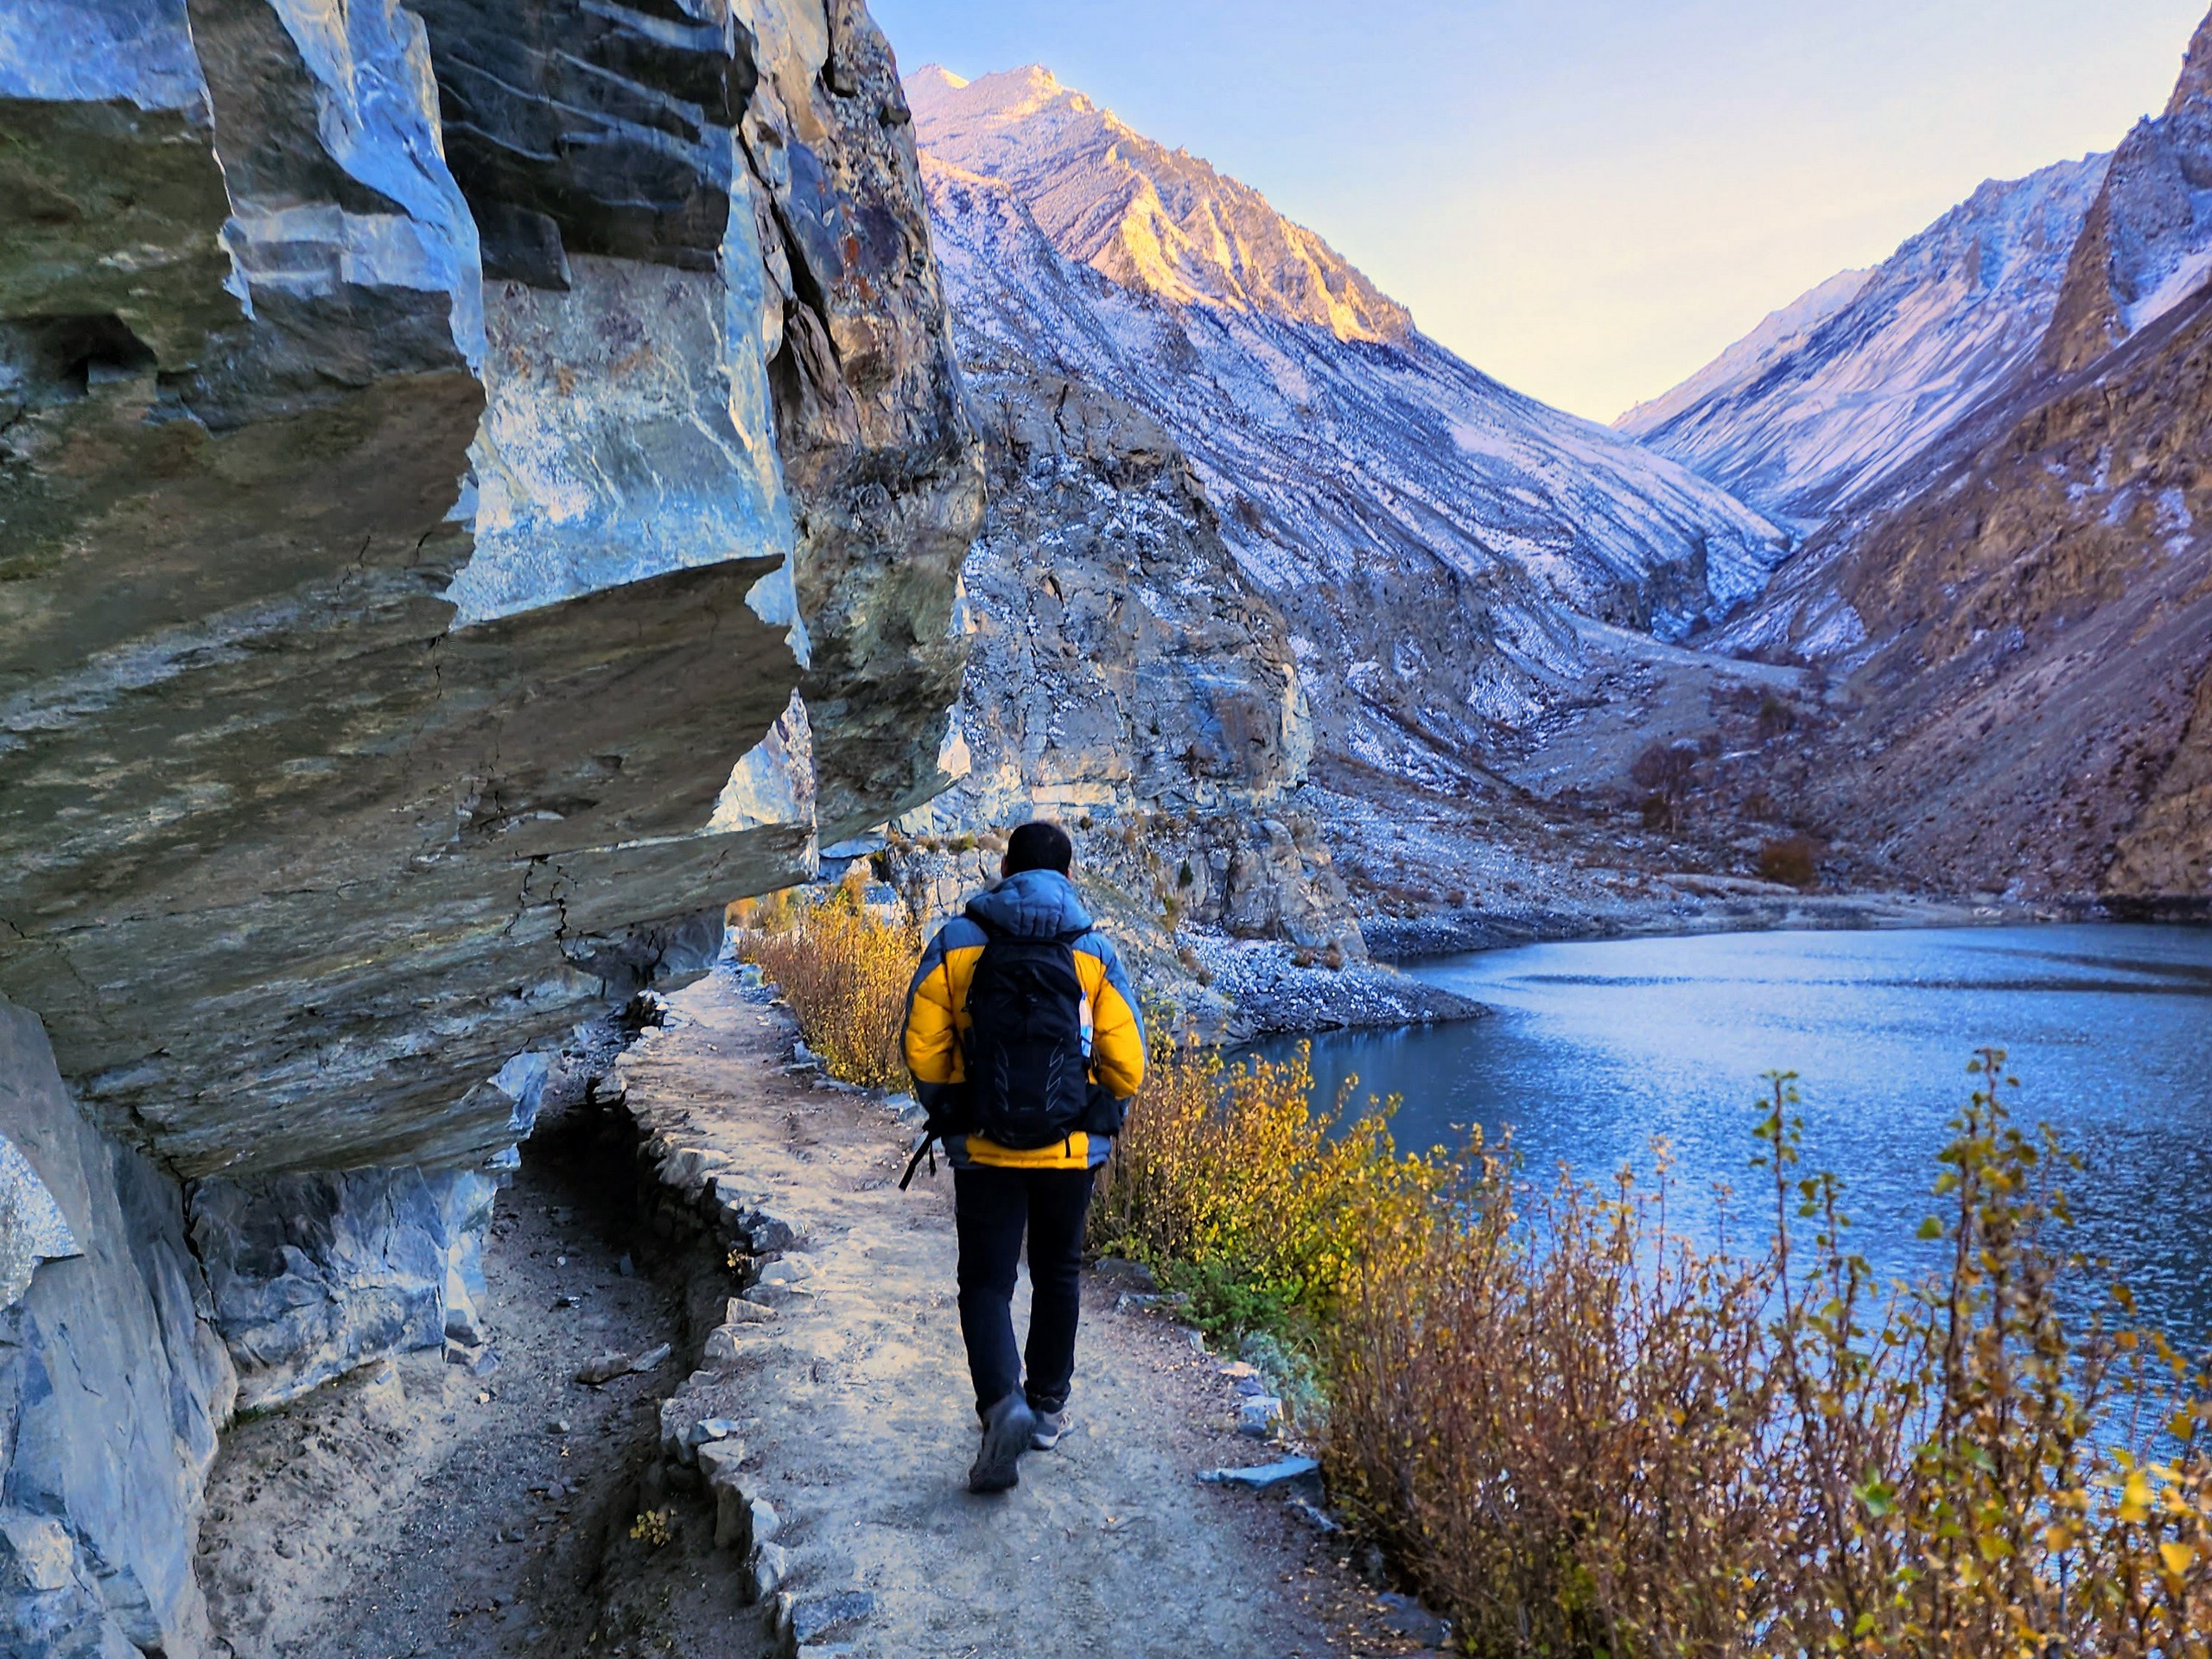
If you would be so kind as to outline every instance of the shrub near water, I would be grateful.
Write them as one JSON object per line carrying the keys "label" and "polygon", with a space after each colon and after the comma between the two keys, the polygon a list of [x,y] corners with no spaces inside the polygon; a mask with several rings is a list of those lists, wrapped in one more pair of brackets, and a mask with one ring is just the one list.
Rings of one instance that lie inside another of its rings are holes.
{"label": "shrub near water", "polygon": [[[1936,1185],[1942,1211],[1922,1230],[1944,1267],[1917,1286],[1885,1287],[1849,1247],[1837,1182],[1796,1173],[1799,1133],[1789,1079],[1778,1077],[1758,1124],[1775,1245],[1749,1255],[1695,1246],[1669,1231],[1667,1179],[1529,1187],[1478,1143],[1465,1167],[1395,1151],[1383,1112],[1315,1111],[1306,1060],[1233,1065],[1182,1049],[1158,1056],[1097,1192],[1091,1243],[1151,1262],[1213,1328],[1269,1330],[1319,1362],[1331,1404],[1323,1448],[1334,1499],[1381,1541],[1407,1580],[1451,1617],[1468,1654],[1618,1659],[1836,1655],[1956,1659],[2212,1659],[2212,1378],[2133,1324],[2124,1294],[2099,1319],[2066,1319],[2095,1281],[2063,1247],[2064,1159],[2012,1125],[2001,1055],[1986,1053]],[[868,915],[855,886],[818,909],[769,905],[741,918],[740,950],[778,982],[834,1076],[884,1085],[904,1080],[899,1036],[918,933]]]}
{"label": "shrub near water", "polygon": [[1217,1330],[1260,1329],[1311,1343],[1325,1327],[1361,1266],[1408,1249],[1437,1225],[1451,1170],[1433,1159],[1397,1154],[1382,1109],[1351,1115],[1347,1097],[1328,1114],[1314,1111],[1306,1051],[1281,1063],[1254,1059],[1226,1066],[1212,1051],[1160,1046],[1096,1190],[1090,1235],[1094,1249],[1147,1262],[1170,1282],[1192,1292],[1199,1322]]}
{"label": "shrub near water", "polygon": [[863,874],[847,880],[827,901],[810,906],[766,900],[737,913],[737,953],[776,984],[798,1020],[804,1039],[832,1077],[868,1087],[904,1088],[908,1081],[902,1042],[907,991],[924,944],[918,930],[910,923],[881,919],[869,913],[861,899]]}
{"label": "shrub near water", "polygon": [[[1859,1655],[2012,1656],[2202,1656],[2212,1650],[2212,1465],[2206,1382],[2157,1340],[2098,1322],[2069,1332],[2060,1289],[2085,1271],[2053,1239],[2064,1217],[2050,1148],[2010,1125],[1999,1055],[1989,1054],[1936,1184],[1947,1212],[1923,1230],[1947,1244],[1945,1269],[1910,1289],[1878,1291],[1866,1262],[1848,1251],[1834,1179],[1796,1177],[1794,1096],[1781,1077],[1762,1122],[1778,1244],[1748,1261],[1699,1250],[1668,1233],[1663,1195],[1569,1181],[1532,1200],[1488,1165],[1465,1230],[1432,1234],[1421,1256],[1359,1275],[1337,1331],[1327,1459],[1334,1489],[1430,1598],[1453,1612],[1469,1652],[1487,1655]],[[1786,1229],[1809,1228],[1809,1261],[1795,1260]]]}
{"label": "shrub near water", "polygon": [[1760,875],[1766,880],[1805,889],[1816,887],[1820,883],[1819,861],[1824,850],[1822,843],[1807,836],[1796,835],[1765,842],[1760,849],[1757,863]]}
{"label": "shrub near water", "polygon": [[1480,1654],[1734,1653],[1750,1624],[1743,1571],[1770,1517],[1755,1454],[1767,1393],[1756,1359],[1765,1283],[1759,1271],[1664,1243],[1663,1195],[1566,1182],[1520,1207],[1502,1160],[1490,1160],[1478,1183],[1468,1229],[1432,1233],[1420,1255],[1363,1275],[1337,1333],[1327,1462],[1334,1495],[1357,1516]]}

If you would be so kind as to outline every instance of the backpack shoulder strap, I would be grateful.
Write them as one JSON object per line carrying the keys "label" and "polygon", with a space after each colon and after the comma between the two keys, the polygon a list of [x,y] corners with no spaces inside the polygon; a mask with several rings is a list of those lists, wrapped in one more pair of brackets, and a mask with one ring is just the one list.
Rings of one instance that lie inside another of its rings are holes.
{"label": "backpack shoulder strap", "polygon": [[937,1172],[934,1143],[944,1137],[935,1129],[925,1129],[916,1146],[897,1189],[903,1193],[907,1190],[926,1154],[933,1179]]}

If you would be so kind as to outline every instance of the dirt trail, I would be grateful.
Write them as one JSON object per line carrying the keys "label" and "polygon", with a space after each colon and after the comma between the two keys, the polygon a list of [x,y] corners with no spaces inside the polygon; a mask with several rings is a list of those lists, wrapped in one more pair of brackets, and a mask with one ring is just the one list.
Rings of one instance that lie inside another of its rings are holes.
{"label": "dirt trail", "polygon": [[[664,1422],[732,1419],[744,1444],[742,1484],[776,1509],[798,1637],[852,1655],[1284,1656],[1414,1650],[1384,1630],[1352,1627],[1372,1603],[1315,1533],[1274,1499],[1198,1485],[1198,1469],[1264,1462],[1275,1454],[1233,1432],[1233,1386],[1182,1332],[1147,1313],[1116,1311],[1111,1289],[1089,1280],[1071,1433],[1058,1449],[1024,1459],[1020,1486],[1002,1498],[972,1497],[963,1487],[976,1436],[955,1307],[950,1172],[897,1192],[908,1135],[880,1105],[782,1073],[789,1039],[780,1018],[719,975],[675,998],[676,1019],[624,1059],[628,1107],[657,1149],[716,1170],[720,1190],[788,1223],[802,1236],[780,1273],[805,1275],[770,1294],[776,1318],[727,1328],[728,1368],[696,1372],[680,1391]],[[665,1549],[670,1593],[652,1598],[652,1632],[703,1652],[729,1624],[730,1606],[677,1592],[698,1576],[704,1524],[679,1510],[689,1548]]]}
{"label": "dirt trail", "polygon": [[[1278,1499],[1198,1485],[1195,1471],[1278,1455],[1234,1432],[1234,1387],[1175,1325],[1115,1306],[1116,1287],[1088,1277],[1073,1431],[1055,1452],[1026,1458],[1020,1488],[998,1499],[964,1491],[976,1433],[955,1309],[949,1173],[896,1192],[907,1135],[880,1103],[785,1071],[791,1032],[781,1012],[720,973],[674,998],[671,1020],[626,1057],[621,1106],[575,1109],[542,1130],[496,1211],[483,1313],[498,1364],[483,1376],[432,1354],[379,1366],[233,1428],[213,1477],[200,1565],[219,1629],[241,1659],[753,1659],[797,1652],[878,1656],[1382,1656],[1418,1651],[1344,1560],[1349,1547],[1296,1518]],[[753,1555],[715,1542],[717,1503],[699,1471],[663,1457],[664,1431],[718,1418],[745,1444],[736,1478],[777,1510],[782,1581],[762,1599],[751,1583]],[[690,1223],[707,1173],[802,1235],[742,1266],[770,1281],[747,1293],[774,1314],[704,1341],[739,1287],[713,1229]],[[655,1370],[588,1388],[575,1375],[603,1351],[635,1354],[673,1341],[675,1354]]]}

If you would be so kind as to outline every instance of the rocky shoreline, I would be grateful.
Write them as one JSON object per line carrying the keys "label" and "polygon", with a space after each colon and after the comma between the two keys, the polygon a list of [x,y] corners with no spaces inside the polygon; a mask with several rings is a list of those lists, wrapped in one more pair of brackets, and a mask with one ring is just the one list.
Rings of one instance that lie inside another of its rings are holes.
{"label": "rocky shoreline", "polygon": [[1401,970],[1421,963],[1535,944],[1751,932],[2017,926],[2038,923],[2207,919],[2186,915],[2129,916],[2101,906],[2033,905],[1878,892],[1808,894],[1747,880],[1676,877],[1667,900],[1626,904],[1615,909],[1551,908],[1446,910],[1411,916],[1363,915],[1357,921],[1370,958],[1329,966],[1325,957],[1283,941],[1242,939],[1185,928],[1172,938],[1179,957],[1194,957],[1205,974],[1205,987],[1236,1010],[1226,1033],[1232,1040],[1339,1029],[1421,1025],[1485,1018],[1487,1006]]}
{"label": "rocky shoreline", "polygon": [[1344,961],[1338,966],[1278,942],[1231,939],[1217,935],[1178,935],[1178,942],[1195,956],[1210,978],[1210,988],[1226,996],[1236,1007],[1243,1036],[1257,1037],[1347,1028],[1407,1026],[1478,1019],[1490,1012],[1484,1005],[1373,962]]}
{"label": "rocky shoreline", "polygon": [[1361,926],[1372,956],[1381,963],[1403,964],[1534,944],[1737,932],[2008,926],[2065,921],[2141,919],[2106,912],[2101,906],[2032,905],[1874,892],[1807,894],[1748,881],[1732,884],[1744,891],[1731,893],[1708,877],[1696,883],[1715,890],[1710,897],[1696,897],[1688,879],[1680,883],[1681,896],[1668,902],[1631,905],[1608,912],[1579,910],[1451,911],[1415,916],[1363,918]]}

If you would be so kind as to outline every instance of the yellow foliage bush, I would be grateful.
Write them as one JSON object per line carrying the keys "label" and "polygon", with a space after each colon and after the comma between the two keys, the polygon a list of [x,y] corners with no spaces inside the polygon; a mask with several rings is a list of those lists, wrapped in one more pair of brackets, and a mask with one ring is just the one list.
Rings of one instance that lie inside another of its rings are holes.
{"label": "yellow foliage bush", "polygon": [[776,984],[799,1022],[804,1039],[832,1077],[863,1086],[899,1089],[907,1082],[902,1042],[906,994],[924,945],[919,929],[906,920],[878,918],[862,903],[864,875],[855,874],[823,903],[810,906],[765,900],[737,916],[736,951]]}
{"label": "yellow foliage bush", "polygon": [[2055,1655],[2204,1659],[2212,1645],[2212,1377],[2126,1323],[2126,1302],[2075,1329],[2063,1317],[2086,1267],[2057,1247],[2063,1159],[2010,1123],[2001,1053],[1986,1052],[1936,1187],[1947,1210],[1922,1232],[1948,1243],[1946,1268],[1916,1285],[1881,1288],[1847,1244],[1834,1179],[1794,1175],[1799,1135],[1789,1078],[1778,1076],[1760,1121],[1777,1243],[1751,1258],[1698,1249],[1668,1231],[1664,1179],[1650,1192],[1569,1180],[1532,1196],[1486,1160],[1456,1229],[1432,1232],[1417,1257],[1378,1262],[1356,1276],[1334,1331],[1327,1465],[1333,1491],[1429,1598],[1451,1611],[1470,1654],[1577,1656],[1942,1656],[1945,1659],[2038,1659]]}
{"label": "yellow foliage bush", "polygon": [[1254,1326],[1311,1338],[1323,1327],[1358,1267],[1407,1248],[1440,1224],[1451,1167],[1433,1157],[1399,1155],[1389,1134],[1387,1109],[1351,1115],[1348,1096],[1332,1112],[1314,1111],[1306,1051],[1281,1063],[1255,1058],[1226,1066],[1215,1052],[1160,1046],[1094,1197],[1090,1234],[1094,1248],[1146,1262],[1193,1294],[1201,1322],[1217,1327]]}

